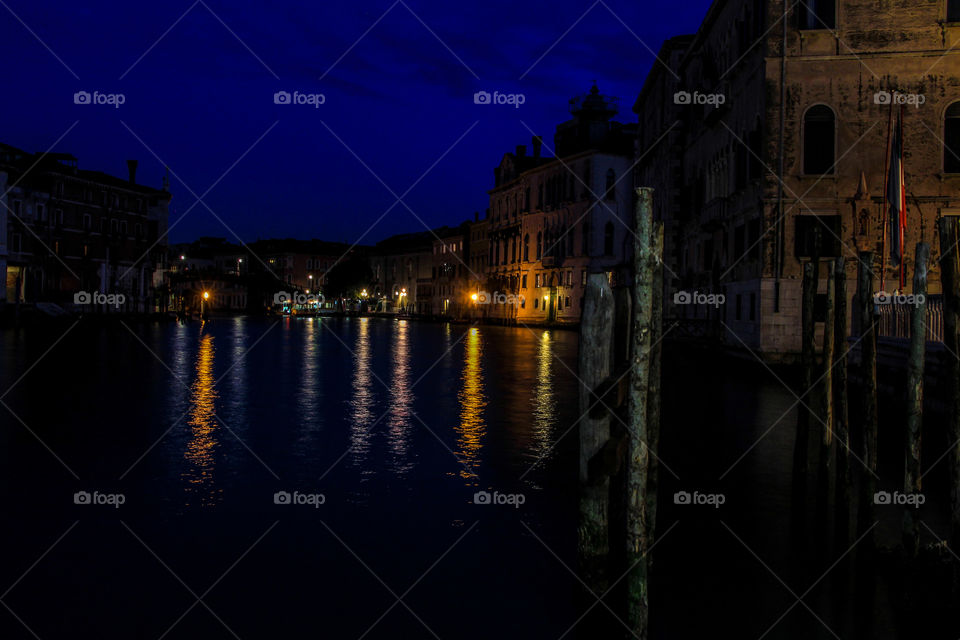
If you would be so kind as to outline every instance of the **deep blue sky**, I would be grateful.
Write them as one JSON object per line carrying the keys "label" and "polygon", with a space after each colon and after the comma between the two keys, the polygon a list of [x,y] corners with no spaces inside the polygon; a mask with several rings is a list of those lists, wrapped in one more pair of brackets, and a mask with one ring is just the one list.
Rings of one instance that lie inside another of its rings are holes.
{"label": "deep blue sky", "polygon": [[[595,78],[602,92],[621,98],[621,121],[634,121],[630,108],[655,58],[637,38],[656,52],[667,37],[696,30],[711,0],[574,2],[490,0],[466,3],[408,0],[389,9],[394,2],[259,2],[211,0],[161,2],[38,2],[34,0],[4,0],[0,5],[0,52],[4,61],[1,141],[32,151],[46,150],[76,122],[80,121],[53,149],[78,155],[80,167],[125,175],[125,159],[139,159],[138,182],[159,186],[164,167],[143,144],[151,149],[198,195],[202,194],[263,135],[262,139],[203,200],[245,242],[261,237],[315,237],[354,243],[395,200],[361,160],[399,196],[474,126],[403,200],[429,226],[456,223],[485,208],[494,170],[503,153],[531,139],[525,123],[544,137],[551,149],[555,124],[566,119],[568,98],[587,91]],[[234,237],[203,205],[196,205],[170,233],[172,243],[206,235]],[[423,230],[422,224],[399,204],[363,240],[365,244],[399,232]],[[323,93],[327,102],[318,108],[272,103],[277,90]],[[522,107],[474,105],[473,94],[480,90],[525,94]],[[73,94],[78,91],[125,94],[122,107],[74,105]],[[171,224],[197,199],[173,176]],[[355,151],[359,161],[329,130]]]}

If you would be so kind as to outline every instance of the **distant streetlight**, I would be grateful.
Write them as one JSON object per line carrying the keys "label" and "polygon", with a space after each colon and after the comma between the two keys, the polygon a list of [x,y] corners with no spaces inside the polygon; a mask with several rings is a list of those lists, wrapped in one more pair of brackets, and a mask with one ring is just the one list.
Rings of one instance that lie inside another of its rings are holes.
{"label": "distant streetlight", "polygon": [[471,295],[471,299],[475,304],[478,300],[478,294],[475,293]]}
{"label": "distant streetlight", "polygon": [[205,303],[209,298],[209,292],[205,291],[204,291],[202,295],[201,306],[201,316],[202,318],[205,314]]}

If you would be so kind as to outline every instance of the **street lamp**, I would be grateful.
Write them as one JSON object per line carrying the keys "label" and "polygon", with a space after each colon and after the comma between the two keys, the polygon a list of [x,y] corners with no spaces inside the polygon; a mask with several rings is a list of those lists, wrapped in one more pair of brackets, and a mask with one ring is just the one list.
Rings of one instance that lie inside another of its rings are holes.
{"label": "street lamp", "polygon": [[243,259],[242,258],[238,258],[237,263],[237,276],[241,275],[240,274],[241,265],[243,261]]}
{"label": "street lamp", "polygon": [[205,291],[204,291],[202,295],[201,306],[201,318],[204,316],[205,312],[205,303],[209,298],[209,292]]}

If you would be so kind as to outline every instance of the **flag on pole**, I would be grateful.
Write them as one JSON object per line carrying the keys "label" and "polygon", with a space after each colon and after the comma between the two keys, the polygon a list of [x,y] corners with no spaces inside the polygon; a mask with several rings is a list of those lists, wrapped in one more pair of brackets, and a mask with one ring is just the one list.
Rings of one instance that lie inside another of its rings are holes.
{"label": "flag on pole", "polygon": [[901,289],[903,285],[904,233],[906,225],[906,191],[903,161],[903,134],[902,109],[898,111],[893,130],[890,148],[889,171],[887,182],[887,199],[889,203],[890,211],[889,220],[891,225],[889,230],[891,257],[900,267],[900,273]]}

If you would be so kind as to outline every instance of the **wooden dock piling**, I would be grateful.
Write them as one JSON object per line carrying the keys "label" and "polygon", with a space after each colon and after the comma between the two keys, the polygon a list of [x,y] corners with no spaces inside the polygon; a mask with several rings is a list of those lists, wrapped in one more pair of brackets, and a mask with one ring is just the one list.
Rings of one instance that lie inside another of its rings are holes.
{"label": "wooden dock piling", "polygon": [[[925,319],[927,283],[927,272],[930,250],[926,243],[918,243],[916,247],[915,264],[912,293],[914,297],[911,310],[911,335],[907,367],[907,407],[905,441],[904,493],[909,495],[920,492],[921,473],[920,462],[921,452],[925,339],[926,332]],[[903,539],[904,549],[908,557],[915,558],[919,551],[919,524],[915,508],[906,505],[904,513],[903,524]]]}
{"label": "wooden dock piling", "polygon": [[581,417],[579,426],[580,444],[579,468],[580,488],[580,507],[578,531],[578,559],[582,579],[597,593],[603,593],[608,586],[607,567],[609,548],[609,499],[610,483],[609,476],[591,469],[591,463],[610,439],[610,415],[606,412],[590,412],[597,403],[596,391],[610,375],[614,317],[614,297],[605,273],[595,273],[588,276],[582,317],[579,356],[579,375],[581,382],[579,400]]}

